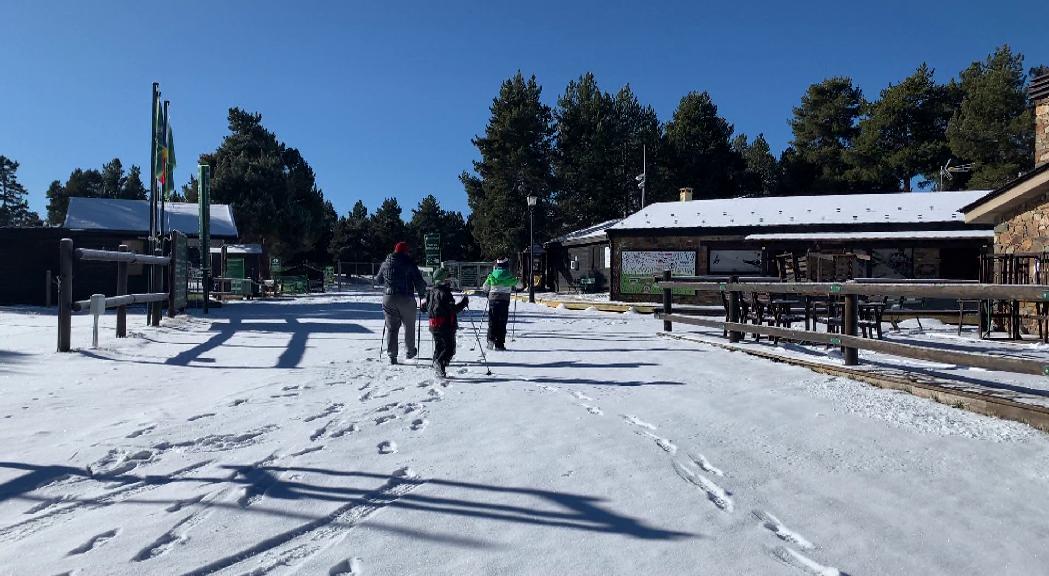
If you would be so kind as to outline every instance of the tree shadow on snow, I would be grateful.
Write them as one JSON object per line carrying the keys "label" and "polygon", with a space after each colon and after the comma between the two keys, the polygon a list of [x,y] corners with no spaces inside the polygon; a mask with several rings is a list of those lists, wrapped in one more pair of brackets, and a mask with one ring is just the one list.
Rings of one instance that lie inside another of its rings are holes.
{"label": "tree shadow on snow", "polygon": [[[106,491],[93,498],[66,498],[66,508],[40,512],[31,518],[2,529],[5,533],[64,512],[70,505],[91,507],[113,504],[111,492],[125,491],[130,487],[186,483],[241,487],[243,495],[239,502],[210,501],[207,505],[246,514],[265,514],[304,522],[188,573],[211,573],[276,548],[312,530],[325,526],[340,526],[342,516],[352,518],[344,527],[350,527],[361,521],[352,519],[355,513],[379,506],[457,517],[620,535],[643,540],[677,540],[702,537],[696,534],[652,527],[641,519],[621,514],[609,508],[606,499],[587,495],[522,487],[492,485],[436,478],[415,478],[354,471],[307,467],[262,466],[219,466],[224,470],[234,472],[208,476],[177,476],[91,473],[81,468],[0,462],[0,467],[29,472],[0,485],[0,503],[11,499],[45,503],[48,498],[30,493],[36,489],[73,477],[85,479],[107,486]],[[384,525],[368,521],[367,527],[463,547],[482,547],[490,544],[467,536],[431,534],[407,527]],[[252,506],[244,503],[253,497],[290,501],[322,501],[337,505],[334,511],[318,516],[266,506]],[[182,505],[185,501],[135,498],[120,498],[119,504],[161,506]],[[311,483],[299,480],[302,474],[326,477],[331,484]],[[438,488],[422,492],[407,490],[412,485]]]}

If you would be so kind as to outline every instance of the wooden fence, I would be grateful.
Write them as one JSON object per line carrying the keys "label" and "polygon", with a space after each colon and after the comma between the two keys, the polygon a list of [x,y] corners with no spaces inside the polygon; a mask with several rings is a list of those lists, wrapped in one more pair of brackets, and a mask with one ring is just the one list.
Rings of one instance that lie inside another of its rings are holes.
{"label": "wooden fence", "polygon": [[[89,309],[92,300],[73,301],[73,268],[75,260],[117,263],[115,295],[104,297],[104,309],[117,308],[116,337],[121,338],[126,337],[126,306],[144,303],[151,304],[147,317],[151,325],[159,325],[160,307],[152,304],[168,301],[168,317],[174,317],[176,310],[176,282],[173,275],[176,267],[175,250],[168,256],[138,254],[129,251],[127,245],[120,245],[118,251],[75,248],[71,238],[62,238],[59,243],[58,346],[59,352],[68,352],[71,348],[71,317],[73,312]],[[139,264],[166,267],[168,271],[167,292],[160,292],[127,294],[128,278],[128,264]]]}
{"label": "wooden fence", "polygon": [[[850,366],[859,364],[858,349],[932,362],[948,363],[999,371],[1049,376],[1049,361],[981,354],[859,337],[859,297],[926,298],[970,300],[1003,300],[1037,302],[1049,302],[1049,285],[1029,285],[976,284],[965,282],[846,282],[794,283],[758,281],[750,282],[742,278],[713,281],[707,278],[672,279],[667,271],[657,284],[663,291],[662,312],[656,316],[664,322],[664,331],[671,331],[673,322],[722,329],[730,342],[738,342],[748,333],[796,341],[841,346],[845,365]],[[840,320],[841,333],[821,332],[776,326],[747,323],[741,316],[742,293],[760,292],[776,295],[814,296],[839,299],[844,302]],[[726,321],[673,313],[672,292],[673,288],[685,288],[703,292],[721,292],[726,304]]]}

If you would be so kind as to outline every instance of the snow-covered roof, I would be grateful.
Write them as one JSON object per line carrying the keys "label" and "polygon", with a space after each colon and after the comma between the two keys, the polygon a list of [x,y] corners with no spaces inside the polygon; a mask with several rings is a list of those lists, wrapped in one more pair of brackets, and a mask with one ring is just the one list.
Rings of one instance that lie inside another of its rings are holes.
{"label": "snow-covered roof", "polygon": [[[262,246],[259,244],[225,244],[227,254],[263,254]],[[209,253],[218,254],[222,253],[222,246],[212,246]]]}
{"label": "snow-covered roof", "polygon": [[584,243],[594,241],[600,241],[606,239],[607,236],[605,230],[619,223],[621,219],[610,220],[585,228],[570,232],[554,239],[552,242],[559,243]]}
{"label": "snow-covered roof", "polygon": [[873,231],[839,232],[785,233],[766,233],[752,234],[745,236],[745,240],[752,241],[837,241],[870,240],[923,239],[993,239],[994,233],[991,228],[981,230],[927,230],[905,231]]}
{"label": "snow-covered roof", "polygon": [[[149,202],[145,200],[133,200],[71,197],[69,203],[64,224],[64,228],[78,230],[102,230],[119,232],[149,234]],[[183,232],[188,236],[194,237],[198,236],[198,205],[194,203],[184,203],[168,202],[165,206],[165,229]],[[230,207],[223,204],[212,204],[210,208],[210,235],[217,238],[236,238],[238,233]]]}
{"label": "snow-covered roof", "polygon": [[986,190],[951,192],[862,194],[744,198],[663,202],[650,205],[613,226],[612,230],[629,229],[706,228],[871,224],[899,224],[965,222],[959,209],[987,194]]}

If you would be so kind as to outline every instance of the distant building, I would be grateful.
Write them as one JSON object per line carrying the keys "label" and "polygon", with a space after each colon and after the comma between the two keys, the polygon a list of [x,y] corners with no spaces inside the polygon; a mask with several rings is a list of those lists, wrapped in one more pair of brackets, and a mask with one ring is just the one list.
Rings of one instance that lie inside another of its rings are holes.
{"label": "distant building", "polygon": [[[0,228],[0,276],[8,280],[0,284],[0,305],[45,305],[50,291],[52,304],[57,301],[55,283],[47,284],[48,273],[53,281],[58,275],[58,245],[61,238],[73,238],[75,247],[114,250],[124,243],[132,251],[141,253],[146,250],[149,227],[149,202],[145,200],[129,200],[71,197],[62,228]],[[75,261],[74,299],[85,299],[94,293],[113,293],[115,286],[115,265],[103,262]],[[189,237],[190,260],[199,264],[197,203],[166,203],[165,230],[178,230]],[[211,235],[214,246],[238,239],[238,232],[229,205],[211,205]],[[143,265],[129,265],[129,292],[147,292],[146,277]]]}
{"label": "distant building", "polygon": [[[611,297],[616,300],[651,301],[658,297],[652,285],[652,277],[668,266],[676,276],[714,275],[777,276],[776,255],[787,253],[804,256],[808,252],[847,253],[857,256],[848,277],[977,279],[979,272],[979,253],[994,240],[990,224],[967,224],[960,210],[985,195],[988,191],[864,194],[692,200],[690,189],[682,189],[681,201],[652,204],[605,230],[611,244]],[[701,301],[693,295],[682,293],[683,301]]]}
{"label": "distant building", "polygon": [[546,253],[547,284],[551,290],[563,292],[576,290],[580,288],[601,292],[608,292],[611,269],[611,248],[605,231],[621,221],[617,219],[604,222],[566,234],[548,242],[544,246]]}

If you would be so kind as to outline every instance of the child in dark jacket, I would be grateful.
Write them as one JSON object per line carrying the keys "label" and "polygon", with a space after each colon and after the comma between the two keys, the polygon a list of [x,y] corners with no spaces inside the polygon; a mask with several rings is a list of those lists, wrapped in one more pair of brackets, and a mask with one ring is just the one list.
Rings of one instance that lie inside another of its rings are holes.
{"label": "child in dark jacket", "polygon": [[468,298],[464,295],[460,303],[455,303],[451,290],[449,270],[442,267],[433,272],[434,285],[429,289],[421,307],[428,312],[430,329],[434,344],[433,365],[438,377],[446,377],[446,369],[455,353],[456,344],[457,316],[468,304]]}

